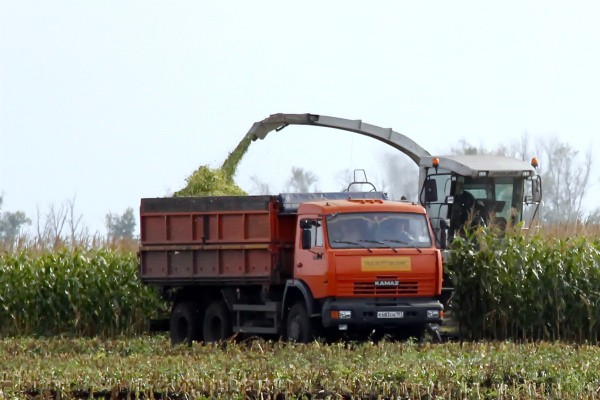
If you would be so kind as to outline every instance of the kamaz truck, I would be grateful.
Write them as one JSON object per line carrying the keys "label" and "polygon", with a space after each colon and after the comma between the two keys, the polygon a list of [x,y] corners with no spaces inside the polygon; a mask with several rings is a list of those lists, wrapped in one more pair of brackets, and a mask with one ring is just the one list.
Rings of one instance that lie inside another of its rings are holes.
{"label": "kamaz truck", "polygon": [[140,276],[143,283],[154,286],[171,305],[169,328],[172,343],[213,342],[240,336],[266,335],[298,342],[310,342],[314,337],[361,336],[367,338],[375,332],[395,336],[421,336],[428,332],[439,338],[438,328],[443,318],[443,307],[439,300],[442,288],[443,265],[441,252],[435,245],[435,236],[424,207],[417,203],[387,200],[382,192],[342,192],[338,193],[305,193],[252,196],[227,196],[147,198],[141,200],[140,213],[141,227]]}

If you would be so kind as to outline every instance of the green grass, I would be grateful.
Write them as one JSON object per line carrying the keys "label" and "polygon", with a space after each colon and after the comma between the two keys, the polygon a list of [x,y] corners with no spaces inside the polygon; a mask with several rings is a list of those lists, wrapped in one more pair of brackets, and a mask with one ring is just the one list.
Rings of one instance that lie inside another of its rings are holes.
{"label": "green grass", "polygon": [[600,347],[557,343],[518,344],[503,342],[431,345],[420,345],[410,342],[353,343],[296,345],[256,340],[237,344],[184,347],[171,347],[165,337],[155,336],[112,340],[55,338],[51,339],[6,338],[0,341],[1,397],[15,398],[44,393],[69,397],[105,396],[119,393],[148,398],[156,395],[177,397],[242,399],[249,398],[393,398],[410,399],[433,398],[472,399],[485,398],[597,398],[600,385]]}

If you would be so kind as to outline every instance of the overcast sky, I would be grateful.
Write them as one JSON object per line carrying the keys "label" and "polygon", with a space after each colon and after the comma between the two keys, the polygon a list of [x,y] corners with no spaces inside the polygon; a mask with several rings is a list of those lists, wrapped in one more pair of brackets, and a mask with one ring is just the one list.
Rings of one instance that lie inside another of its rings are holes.
{"label": "overcast sky", "polygon": [[[275,113],[312,113],[356,119],[404,133],[432,153],[447,153],[462,141],[490,148],[517,141],[525,133],[539,141],[553,136],[583,152],[591,148],[596,157],[600,155],[600,22],[600,2],[528,1],[481,2],[349,1],[50,1],[0,0],[0,192],[4,197],[2,211],[23,211],[35,221],[36,214],[75,198],[75,208],[91,231],[104,232],[104,216],[109,212],[122,214],[128,206],[138,210],[140,197],[162,197],[185,186],[185,180],[199,165],[219,166],[255,122]],[[290,127],[252,144],[235,177],[243,189],[252,190],[252,176],[268,183],[274,192],[282,191],[292,166],[300,166],[317,174],[321,190],[337,190],[339,171],[365,168],[371,180],[381,179],[383,155],[397,153],[372,139],[322,128]]]}

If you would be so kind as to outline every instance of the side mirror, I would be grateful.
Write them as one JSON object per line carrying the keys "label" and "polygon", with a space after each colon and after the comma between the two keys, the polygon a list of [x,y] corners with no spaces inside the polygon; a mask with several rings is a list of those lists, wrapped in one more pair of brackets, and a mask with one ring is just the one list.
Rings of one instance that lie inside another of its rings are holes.
{"label": "side mirror", "polygon": [[426,180],[425,180],[423,188],[425,197],[425,202],[428,203],[435,202],[438,200],[437,193],[437,184],[435,179],[428,179]]}
{"label": "side mirror", "polygon": [[302,243],[302,249],[307,250],[311,248],[312,240],[311,230],[309,229],[302,229],[302,235],[301,239]]}

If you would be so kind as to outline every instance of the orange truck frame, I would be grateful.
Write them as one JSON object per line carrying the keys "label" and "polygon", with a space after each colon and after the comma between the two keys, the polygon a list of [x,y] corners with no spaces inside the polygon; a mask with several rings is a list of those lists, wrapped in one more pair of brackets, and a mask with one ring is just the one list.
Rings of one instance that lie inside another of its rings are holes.
{"label": "orange truck frame", "polygon": [[[140,215],[141,219],[140,277],[143,283],[155,286],[163,298],[172,303],[169,327],[172,344],[226,340],[234,335],[269,335],[299,342],[309,342],[317,336],[368,335],[374,332],[408,337],[430,332],[436,333],[443,317],[443,307],[440,301],[443,269],[441,251],[435,247],[435,237],[424,207],[414,203],[387,200],[381,192],[344,192],[268,195],[165,198],[141,199]],[[343,236],[346,228],[353,224],[361,230],[358,237]],[[413,233],[400,233],[398,225]]]}

